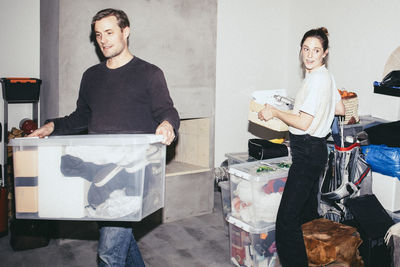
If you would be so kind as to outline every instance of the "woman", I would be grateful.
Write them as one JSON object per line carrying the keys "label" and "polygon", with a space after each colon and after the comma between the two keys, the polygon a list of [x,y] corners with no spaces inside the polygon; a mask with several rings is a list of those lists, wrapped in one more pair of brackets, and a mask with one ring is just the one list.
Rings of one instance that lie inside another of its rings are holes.
{"label": "woman", "polygon": [[276,224],[276,238],[278,253],[282,266],[297,267],[308,266],[307,256],[301,228],[302,224],[318,217],[318,202],[319,178],[325,166],[327,159],[327,152],[326,139],[335,115],[344,115],[345,109],[336,87],[334,79],[325,66],[328,54],[329,41],[327,28],[318,28],[306,32],[301,41],[300,57],[305,75],[302,87],[297,94],[293,111],[289,112],[279,110],[268,104],[259,112],[258,117],[262,120],[267,121],[275,117],[286,123],[289,127],[290,143],[292,158],[292,163],[278,212]]}

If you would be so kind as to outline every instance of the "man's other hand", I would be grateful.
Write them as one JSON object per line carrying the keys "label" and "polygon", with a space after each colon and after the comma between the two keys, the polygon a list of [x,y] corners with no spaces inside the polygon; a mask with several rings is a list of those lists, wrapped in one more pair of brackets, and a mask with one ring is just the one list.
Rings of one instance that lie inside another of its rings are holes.
{"label": "man's other hand", "polygon": [[174,139],[175,137],[174,130],[171,124],[167,121],[163,121],[157,128],[155,134],[164,136],[163,137],[163,139],[162,143],[168,145],[170,145]]}
{"label": "man's other hand", "polygon": [[54,130],[54,124],[53,122],[49,122],[33,132],[34,133],[29,134],[28,137],[37,137],[42,138],[50,135]]}

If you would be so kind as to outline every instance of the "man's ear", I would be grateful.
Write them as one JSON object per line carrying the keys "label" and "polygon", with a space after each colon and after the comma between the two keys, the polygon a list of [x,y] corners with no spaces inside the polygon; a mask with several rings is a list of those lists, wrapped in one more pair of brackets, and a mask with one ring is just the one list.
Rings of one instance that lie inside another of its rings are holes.
{"label": "man's ear", "polygon": [[123,31],[124,38],[128,38],[130,34],[130,26],[129,28],[128,26],[124,28]]}

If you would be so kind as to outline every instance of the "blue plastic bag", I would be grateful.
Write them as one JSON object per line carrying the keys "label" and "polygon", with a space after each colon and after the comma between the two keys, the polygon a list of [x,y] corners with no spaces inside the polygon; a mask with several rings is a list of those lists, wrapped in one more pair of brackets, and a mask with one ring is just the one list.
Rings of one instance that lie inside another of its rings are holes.
{"label": "blue plastic bag", "polygon": [[368,164],[370,164],[373,171],[386,175],[396,177],[400,180],[400,147],[389,147],[385,145],[370,145],[366,146],[362,146],[362,151]]}

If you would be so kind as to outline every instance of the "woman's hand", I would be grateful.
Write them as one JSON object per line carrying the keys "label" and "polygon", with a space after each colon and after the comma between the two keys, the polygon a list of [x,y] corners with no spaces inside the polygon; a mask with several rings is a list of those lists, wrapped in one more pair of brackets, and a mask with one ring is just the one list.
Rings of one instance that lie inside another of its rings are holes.
{"label": "woman's hand", "polygon": [[265,106],[262,110],[258,112],[258,118],[261,120],[267,121],[273,118],[274,116],[274,112],[275,108],[271,105],[267,104],[265,104]]}

